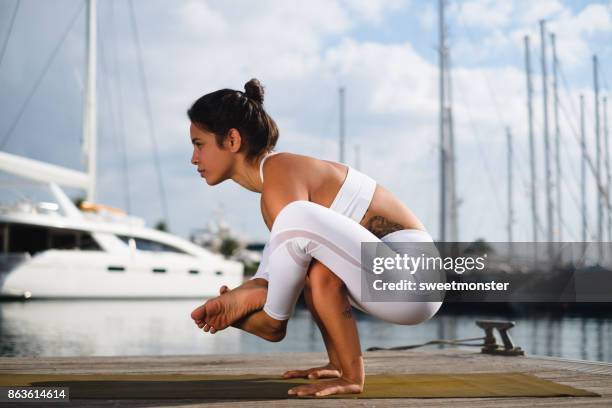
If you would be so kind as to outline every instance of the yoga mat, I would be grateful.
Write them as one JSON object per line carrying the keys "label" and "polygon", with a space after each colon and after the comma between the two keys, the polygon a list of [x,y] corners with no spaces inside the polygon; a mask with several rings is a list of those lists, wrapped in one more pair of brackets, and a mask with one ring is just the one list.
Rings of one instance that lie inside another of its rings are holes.
{"label": "yoga mat", "polygon": [[[287,391],[296,385],[314,382],[316,380],[297,379],[285,380],[275,376],[263,375],[149,375],[48,375],[26,374],[1,374],[0,379],[0,386],[26,386],[49,387],[56,386],[69,387],[70,399],[272,399],[305,398],[286,395]],[[352,394],[314,398],[459,398],[482,397],[590,397],[601,396],[595,393],[560,384],[531,375],[519,373],[461,373],[451,374],[367,375],[364,392],[360,394]]]}

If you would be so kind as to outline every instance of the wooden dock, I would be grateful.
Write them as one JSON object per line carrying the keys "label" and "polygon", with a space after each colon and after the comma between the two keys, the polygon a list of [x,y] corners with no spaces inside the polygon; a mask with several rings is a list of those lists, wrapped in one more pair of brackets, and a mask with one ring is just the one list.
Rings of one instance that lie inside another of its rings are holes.
{"label": "wooden dock", "polygon": [[[612,364],[529,356],[525,357],[509,357],[485,355],[474,349],[421,350],[406,351],[381,351],[365,353],[366,369],[367,374],[438,373],[478,373],[521,372],[559,383],[598,393],[602,397],[494,398],[375,399],[275,400],[260,401],[230,400],[205,401],[199,400],[72,400],[70,404],[61,405],[96,407],[120,406],[125,407],[163,406],[182,407],[261,407],[299,407],[306,406],[353,407],[471,407],[612,407]],[[270,354],[246,354],[187,356],[115,357],[0,358],[0,374],[139,374],[171,375],[176,374],[254,374],[278,375],[290,368],[306,368],[326,363],[324,353],[274,353]],[[29,406],[24,402],[10,406]]]}

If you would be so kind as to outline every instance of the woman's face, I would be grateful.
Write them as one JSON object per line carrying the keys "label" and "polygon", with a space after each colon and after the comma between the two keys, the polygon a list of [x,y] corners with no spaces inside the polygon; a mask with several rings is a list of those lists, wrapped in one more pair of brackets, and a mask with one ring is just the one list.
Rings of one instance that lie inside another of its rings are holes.
{"label": "woman's face", "polygon": [[191,122],[190,129],[190,136],[193,147],[191,162],[197,169],[200,176],[204,178],[208,185],[216,185],[231,177],[231,170],[234,158],[232,154],[229,150],[220,148],[217,144],[214,134],[203,130]]}

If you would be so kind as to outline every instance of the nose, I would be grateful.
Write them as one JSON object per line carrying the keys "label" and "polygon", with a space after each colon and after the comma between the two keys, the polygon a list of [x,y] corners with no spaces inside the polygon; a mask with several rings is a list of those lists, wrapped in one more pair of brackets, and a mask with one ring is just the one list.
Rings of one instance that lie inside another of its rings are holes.
{"label": "nose", "polygon": [[192,154],[191,160],[191,164],[196,165],[197,167],[198,163],[197,158],[197,153],[195,148]]}

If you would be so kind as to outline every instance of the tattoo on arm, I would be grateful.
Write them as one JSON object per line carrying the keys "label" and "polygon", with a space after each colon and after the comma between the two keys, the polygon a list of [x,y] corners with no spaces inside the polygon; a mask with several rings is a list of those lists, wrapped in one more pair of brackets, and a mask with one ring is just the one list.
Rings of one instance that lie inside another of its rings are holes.
{"label": "tattoo on arm", "polygon": [[345,318],[350,319],[352,318],[352,309],[350,305],[348,305],[344,310],[342,313],[342,314]]}
{"label": "tattoo on arm", "polygon": [[370,231],[376,236],[380,238],[390,233],[401,230],[406,229],[403,225],[390,221],[382,216],[374,216],[368,220],[365,227]]}

